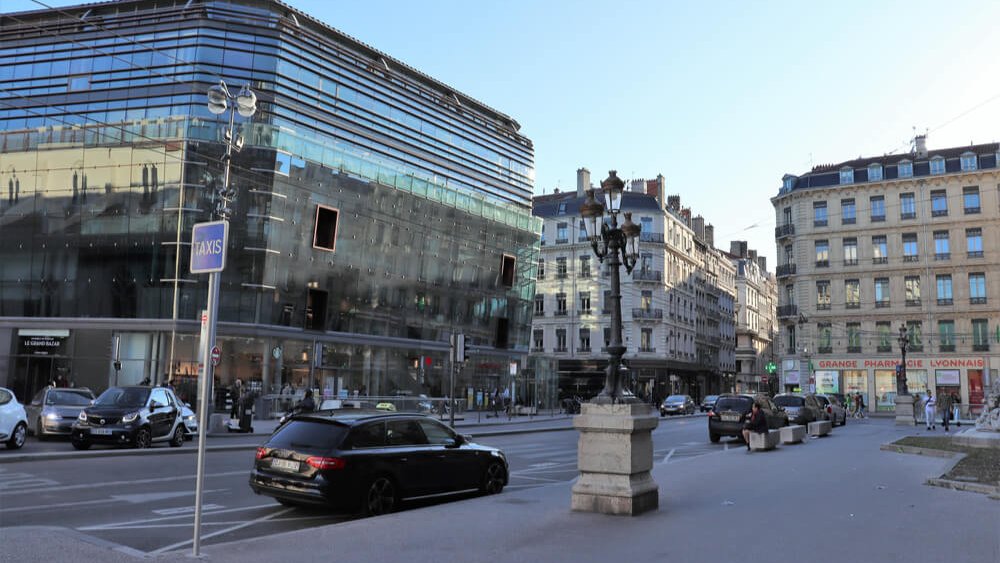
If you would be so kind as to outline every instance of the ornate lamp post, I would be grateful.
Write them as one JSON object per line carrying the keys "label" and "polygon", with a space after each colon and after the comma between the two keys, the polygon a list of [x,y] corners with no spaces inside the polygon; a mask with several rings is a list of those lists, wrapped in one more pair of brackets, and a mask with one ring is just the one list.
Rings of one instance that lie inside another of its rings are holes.
{"label": "ornate lamp post", "polygon": [[[604,203],[597,203],[593,189],[587,190],[587,199],[579,209],[594,253],[602,263],[608,258],[611,274],[611,340],[608,349],[609,357],[604,388],[594,400],[597,404],[629,403],[638,401],[633,394],[625,392],[620,369],[625,349],[622,340],[622,324],[620,266],[624,265],[627,272],[631,273],[638,260],[638,246],[641,227],[631,220],[631,212],[624,213],[624,222],[619,226],[618,215],[621,211],[621,206],[624,182],[616,176],[616,171],[611,170],[608,178],[600,184],[605,197]],[[610,216],[610,222],[603,221],[606,213]]]}
{"label": "ornate lamp post", "polygon": [[908,343],[908,333],[906,325],[899,326],[899,334],[898,341],[901,352],[901,363],[897,372],[897,391],[899,395],[909,395],[906,379],[906,355]]}
{"label": "ornate lamp post", "polygon": [[905,324],[900,326],[898,341],[901,352],[901,364],[897,366],[896,376],[897,380],[897,393],[894,401],[896,418],[896,425],[901,425],[912,426],[916,424],[914,404],[914,397],[909,394],[906,381],[906,354],[909,341],[907,328]]}
{"label": "ornate lamp post", "polygon": [[[601,185],[605,201],[599,204],[592,189],[587,191],[587,197],[580,210],[593,251],[600,260],[608,259],[611,272],[611,337],[605,386],[594,400],[581,406],[581,414],[574,419],[574,427],[581,433],[578,445],[578,468],[581,475],[573,487],[571,506],[573,510],[611,514],[636,515],[658,508],[658,487],[650,474],[653,457],[651,432],[658,425],[659,415],[622,386],[628,378],[622,371],[622,357],[626,349],[622,342],[622,328],[620,266],[631,272],[638,260],[638,243],[641,227],[632,222],[630,213],[624,213],[624,222],[619,226],[618,215],[621,211],[624,184],[613,170]],[[606,223],[605,213],[611,215]]]}

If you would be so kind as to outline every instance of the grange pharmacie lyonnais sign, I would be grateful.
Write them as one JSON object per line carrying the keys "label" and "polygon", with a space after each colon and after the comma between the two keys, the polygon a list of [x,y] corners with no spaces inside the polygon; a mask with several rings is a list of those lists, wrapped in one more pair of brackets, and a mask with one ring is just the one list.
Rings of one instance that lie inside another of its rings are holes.
{"label": "grange pharmacie lyonnais sign", "polygon": [[[960,368],[981,369],[985,368],[985,360],[981,357],[973,357],[971,358],[935,358],[931,359],[917,358],[907,359],[906,367],[919,369],[928,368],[932,369],[943,368]],[[875,368],[892,369],[900,363],[900,359],[890,359],[881,358],[877,359],[832,359],[818,360],[815,365],[819,369],[835,369],[842,370]]]}

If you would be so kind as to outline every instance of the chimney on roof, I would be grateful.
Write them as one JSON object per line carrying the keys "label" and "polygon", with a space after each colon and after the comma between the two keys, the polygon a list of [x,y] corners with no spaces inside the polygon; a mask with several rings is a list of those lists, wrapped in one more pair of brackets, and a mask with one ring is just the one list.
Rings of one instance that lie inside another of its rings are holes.
{"label": "chimney on roof", "polygon": [[692,228],[694,231],[696,237],[700,240],[705,241],[705,223],[704,218],[700,215],[696,215],[692,220]]}
{"label": "chimney on roof", "polygon": [[706,224],[705,227],[705,239],[706,243],[709,247],[714,248],[714,226],[711,224]]}
{"label": "chimney on roof", "polygon": [[577,196],[582,198],[586,195],[585,191],[590,188],[591,184],[590,173],[588,169],[584,168],[579,168],[577,171]]}
{"label": "chimney on roof", "polygon": [[667,208],[672,211],[677,212],[680,210],[680,195],[670,195],[667,199]]}
{"label": "chimney on roof", "polygon": [[740,258],[745,258],[747,255],[747,241],[731,241],[730,246],[730,254],[734,255]]}
{"label": "chimney on roof", "polygon": [[645,180],[641,179],[632,179],[629,183],[628,191],[639,193],[645,193],[645,188],[646,184]]}
{"label": "chimney on roof", "polygon": [[758,256],[757,258],[757,262],[761,271],[765,273],[767,272],[767,261],[766,256]]}
{"label": "chimney on roof", "polygon": [[926,143],[926,134],[915,136],[914,141],[915,153],[918,158],[926,158],[928,155]]}

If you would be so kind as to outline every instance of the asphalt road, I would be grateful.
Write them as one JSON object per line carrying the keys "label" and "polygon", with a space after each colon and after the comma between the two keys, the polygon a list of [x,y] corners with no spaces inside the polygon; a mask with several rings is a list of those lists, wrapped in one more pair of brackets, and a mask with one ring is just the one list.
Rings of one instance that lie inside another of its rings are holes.
{"label": "asphalt road", "polygon": [[[162,446],[135,456],[48,460],[0,464],[0,527],[36,525],[66,527],[118,545],[134,553],[159,553],[190,548],[193,530],[196,448],[190,441],[183,447],[190,455],[161,455],[170,449]],[[255,496],[246,484],[254,455],[249,447],[263,441],[263,437],[238,437],[210,440],[209,444],[247,445],[247,451],[210,451],[207,457],[202,536],[203,545],[230,541],[346,521],[356,516],[309,509],[283,507],[268,497]],[[510,489],[524,489],[575,479],[578,434],[573,430],[483,437],[475,441],[502,448],[507,454],[511,465]],[[654,434],[655,462],[664,463],[717,452],[740,444],[729,440],[715,445],[708,441],[705,418],[663,419]],[[69,443],[46,442],[43,450],[69,448]],[[434,503],[464,502],[459,498]]]}

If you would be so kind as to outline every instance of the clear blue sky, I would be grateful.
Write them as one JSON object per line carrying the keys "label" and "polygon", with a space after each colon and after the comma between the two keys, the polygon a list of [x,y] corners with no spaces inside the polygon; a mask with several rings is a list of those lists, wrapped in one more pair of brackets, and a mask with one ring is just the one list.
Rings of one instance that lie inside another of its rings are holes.
{"label": "clear blue sky", "polygon": [[[462,0],[400,0],[330,1],[288,0],[289,4],[515,118],[535,144],[536,194],[575,188],[575,169],[586,166],[598,182],[614,167],[623,178],[666,176],[668,189],[715,227],[717,247],[728,249],[728,240],[746,239],[774,264],[774,212],[770,202],[785,172],[801,174],[813,165],[906,150],[914,129],[929,130],[929,149],[995,141],[1000,137],[1000,1],[872,1],[669,2],[662,0],[505,0],[499,3]],[[0,0],[0,12],[39,8],[32,0]],[[78,2],[43,0],[48,5],[67,6]]]}

